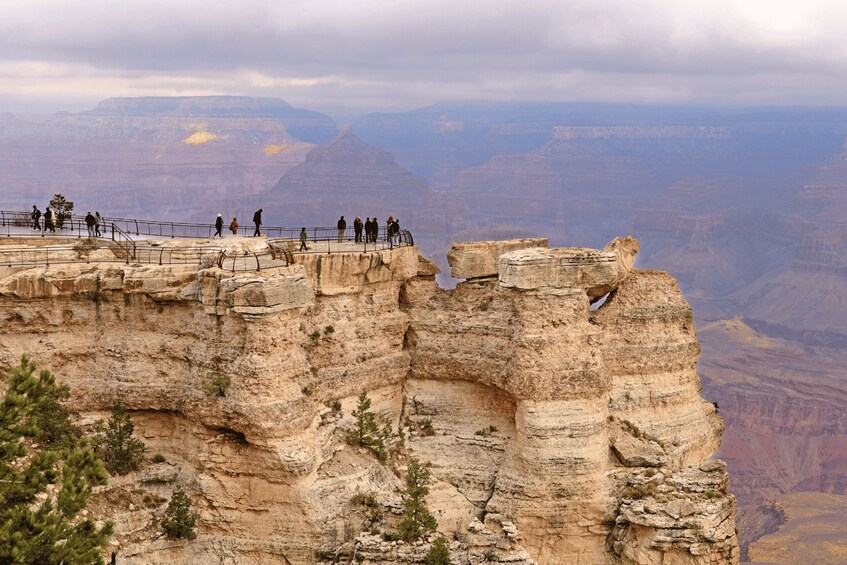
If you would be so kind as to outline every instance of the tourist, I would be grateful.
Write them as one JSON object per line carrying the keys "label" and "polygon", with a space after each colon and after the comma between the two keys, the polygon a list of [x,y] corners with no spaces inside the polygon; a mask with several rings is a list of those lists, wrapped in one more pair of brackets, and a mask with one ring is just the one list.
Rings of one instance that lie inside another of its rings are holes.
{"label": "tourist", "polygon": [[306,244],[307,240],[307,235],[306,228],[302,227],[299,235],[300,243],[300,247],[299,251],[307,251],[308,249]]}
{"label": "tourist", "polygon": [[363,224],[359,216],[356,216],[354,220],[354,233],[355,243],[359,243],[362,242],[362,238]]}
{"label": "tourist", "polygon": [[374,217],[371,224],[372,226],[371,238],[373,243],[376,243],[378,236],[379,225],[377,217]]}
{"label": "tourist", "polygon": [[95,224],[95,219],[89,210],[85,217],[85,221],[88,231],[88,237],[93,239],[95,232],[94,226]]}
{"label": "tourist", "polygon": [[222,213],[218,213],[215,222],[215,230],[216,228],[215,234],[211,237],[213,238],[216,236],[222,238],[222,230],[223,226]]}
{"label": "tourist", "polygon": [[390,239],[392,231],[392,226],[394,221],[393,216],[389,216],[386,222],[386,240],[390,242]]}
{"label": "tourist", "polygon": [[44,216],[44,231],[50,230],[53,234],[55,232],[54,213],[50,207],[48,206],[45,211]]}
{"label": "tourist", "polygon": [[36,205],[33,205],[33,210],[31,214],[31,217],[33,221],[32,229],[41,231],[40,220],[41,216],[41,212]]}
{"label": "tourist", "polygon": [[101,237],[101,232],[100,227],[104,224],[103,219],[100,214],[98,210],[95,213],[95,229],[96,235],[97,237]]}
{"label": "tourist", "polygon": [[342,242],[345,230],[346,230],[346,221],[342,215],[337,223],[337,240],[339,243]]}
{"label": "tourist", "polygon": [[237,235],[237,230],[238,232],[239,225],[236,218],[233,218],[232,222],[230,224],[229,228],[231,231],[233,235]]}
{"label": "tourist", "polygon": [[364,226],[365,242],[368,243],[371,241],[371,232],[372,228],[371,221],[370,217],[367,217]]}
{"label": "tourist", "polygon": [[262,226],[262,214],[263,210],[261,208],[255,212],[253,218],[253,222],[255,225],[255,230],[252,237],[261,236],[260,229],[261,224]]}

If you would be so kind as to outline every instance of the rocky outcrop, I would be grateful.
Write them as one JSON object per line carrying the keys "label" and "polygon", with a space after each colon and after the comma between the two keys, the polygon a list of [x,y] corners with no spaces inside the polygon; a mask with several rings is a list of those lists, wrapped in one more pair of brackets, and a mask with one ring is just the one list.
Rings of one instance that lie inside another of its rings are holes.
{"label": "rocky outcrop", "polygon": [[514,251],[523,249],[546,248],[548,244],[547,238],[525,238],[514,240],[486,242],[454,243],[446,257],[451,268],[451,276],[456,278],[471,279],[493,277],[499,276],[499,262],[502,255]]}
{"label": "rocky outcrop", "polygon": [[[482,264],[497,262],[496,276],[474,277],[451,290],[440,289],[433,278],[438,269],[409,246],[375,253],[298,254],[296,264],[234,274],[201,264],[165,267],[97,264],[0,269],[0,365],[8,369],[26,352],[72,387],[71,403],[86,423],[102,416],[118,398],[131,412],[149,453],[162,453],[167,462],[153,464],[97,493],[99,514],[115,516],[118,526],[113,548],[122,563],[225,560],[239,563],[420,562],[432,540],[410,545],[375,535],[393,531],[401,517],[402,474],[410,456],[426,463],[434,478],[427,500],[456,563],[735,563],[738,559],[734,529],[734,498],[728,492],[722,463],[705,463],[720,442],[722,425],[713,405],[701,399],[695,364],[699,352],[689,309],[672,278],[663,272],[630,270],[638,242],[620,238],[603,250],[526,248],[520,243],[482,245],[490,250]],[[358,393],[367,390],[379,418],[404,432],[403,441],[394,440],[388,466],[344,441]],[[200,517],[199,537],[190,543],[164,540],[156,527],[175,483],[192,494]],[[600,309],[589,310],[591,298],[601,292],[610,294]],[[221,374],[229,381],[222,391],[207,384]]]}

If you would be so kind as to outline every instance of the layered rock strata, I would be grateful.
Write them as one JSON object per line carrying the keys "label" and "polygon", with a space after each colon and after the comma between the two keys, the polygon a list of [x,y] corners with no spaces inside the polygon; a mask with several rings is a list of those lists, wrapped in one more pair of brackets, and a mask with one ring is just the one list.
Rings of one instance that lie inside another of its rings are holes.
{"label": "layered rock strata", "polygon": [[[638,243],[629,238],[616,240],[604,250],[546,249],[546,242],[475,244],[473,262],[487,272],[446,291],[433,280],[438,269],[410,247],[381,252],[298,255],[294,265],[238,274],[202,265],[157,267],[98,263],[0,270],[0,365],[7,371],[25,352],[72,387],[71,404],[86,423],[103,416],[118,399],[130,410],[149,453],[162,453],[165,460],[112,483],[94,496],[95,511],[118,522],[112,549],[123,563],[217,562],[236,563],[419,563],[430,542],[410,545],[372,535],[394,530],[402,512],[402,474],[409,456],[428,464],[434,479],[427,501],[448,541],[454,563],[737,563],[733,500],[722,464],[707,461],[720,442],[722,424],[713,405],[701,399],[695,364],[699,352],[690,311],[672,278],[663,272],[631,270]],[[358,393],[367,390],[376,412],[405,436],[394,443],[387,466],[344,441]],[[163,539],[157,525],[175,483],[190,492],[200,515],[199,537],[190,542]],[[208,384],[224,374],[230,385],[212,392]],[[608,294],[605,304],[591,311],[590,300]]]}

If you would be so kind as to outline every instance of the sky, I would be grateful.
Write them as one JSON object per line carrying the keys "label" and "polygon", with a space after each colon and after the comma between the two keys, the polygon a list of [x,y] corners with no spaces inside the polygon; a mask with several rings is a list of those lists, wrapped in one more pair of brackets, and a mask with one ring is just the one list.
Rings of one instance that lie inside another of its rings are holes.
{"label": "sky", "polygon": [[243,95],[279,97],[298,107],[337,113],[404,110],[452,100],[573,101],[743,106],[758,105],[812,105],[847,106],[847,3],[843,0],[403,0],[144,0],[0,0],[0,113],[75,111],[93,108],[98,101],[114,96]]}

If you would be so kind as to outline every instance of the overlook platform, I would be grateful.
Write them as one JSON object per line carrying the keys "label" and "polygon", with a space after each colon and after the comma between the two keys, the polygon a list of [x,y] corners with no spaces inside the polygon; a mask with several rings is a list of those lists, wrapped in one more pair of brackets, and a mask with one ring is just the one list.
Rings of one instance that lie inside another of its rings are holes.
{"label": "overlook platform", "polygon": [[386,228],[381,227],[374,241],[355,241],[354,229],[348,227],[339,241],[338,229],[329,227],[307,227],[306,249],[301,251],[300,228],[262,226],[262,236],[252,237],[253,225],[243,226],[245,235],[228,235],[213,237],[215,230],[213,225],[103,217],[100,237],[89,237],[84,217],[72,216],[54,231],[34,230],[28,212],[0,211],[0,266],[25,266],[69,263],[114,262],[149,264],[197,264],[237,271],[259,270],[296,263],[295,255],[347,253],[371,253],[414,245],[412,234],[404,228],[389,238]]}

